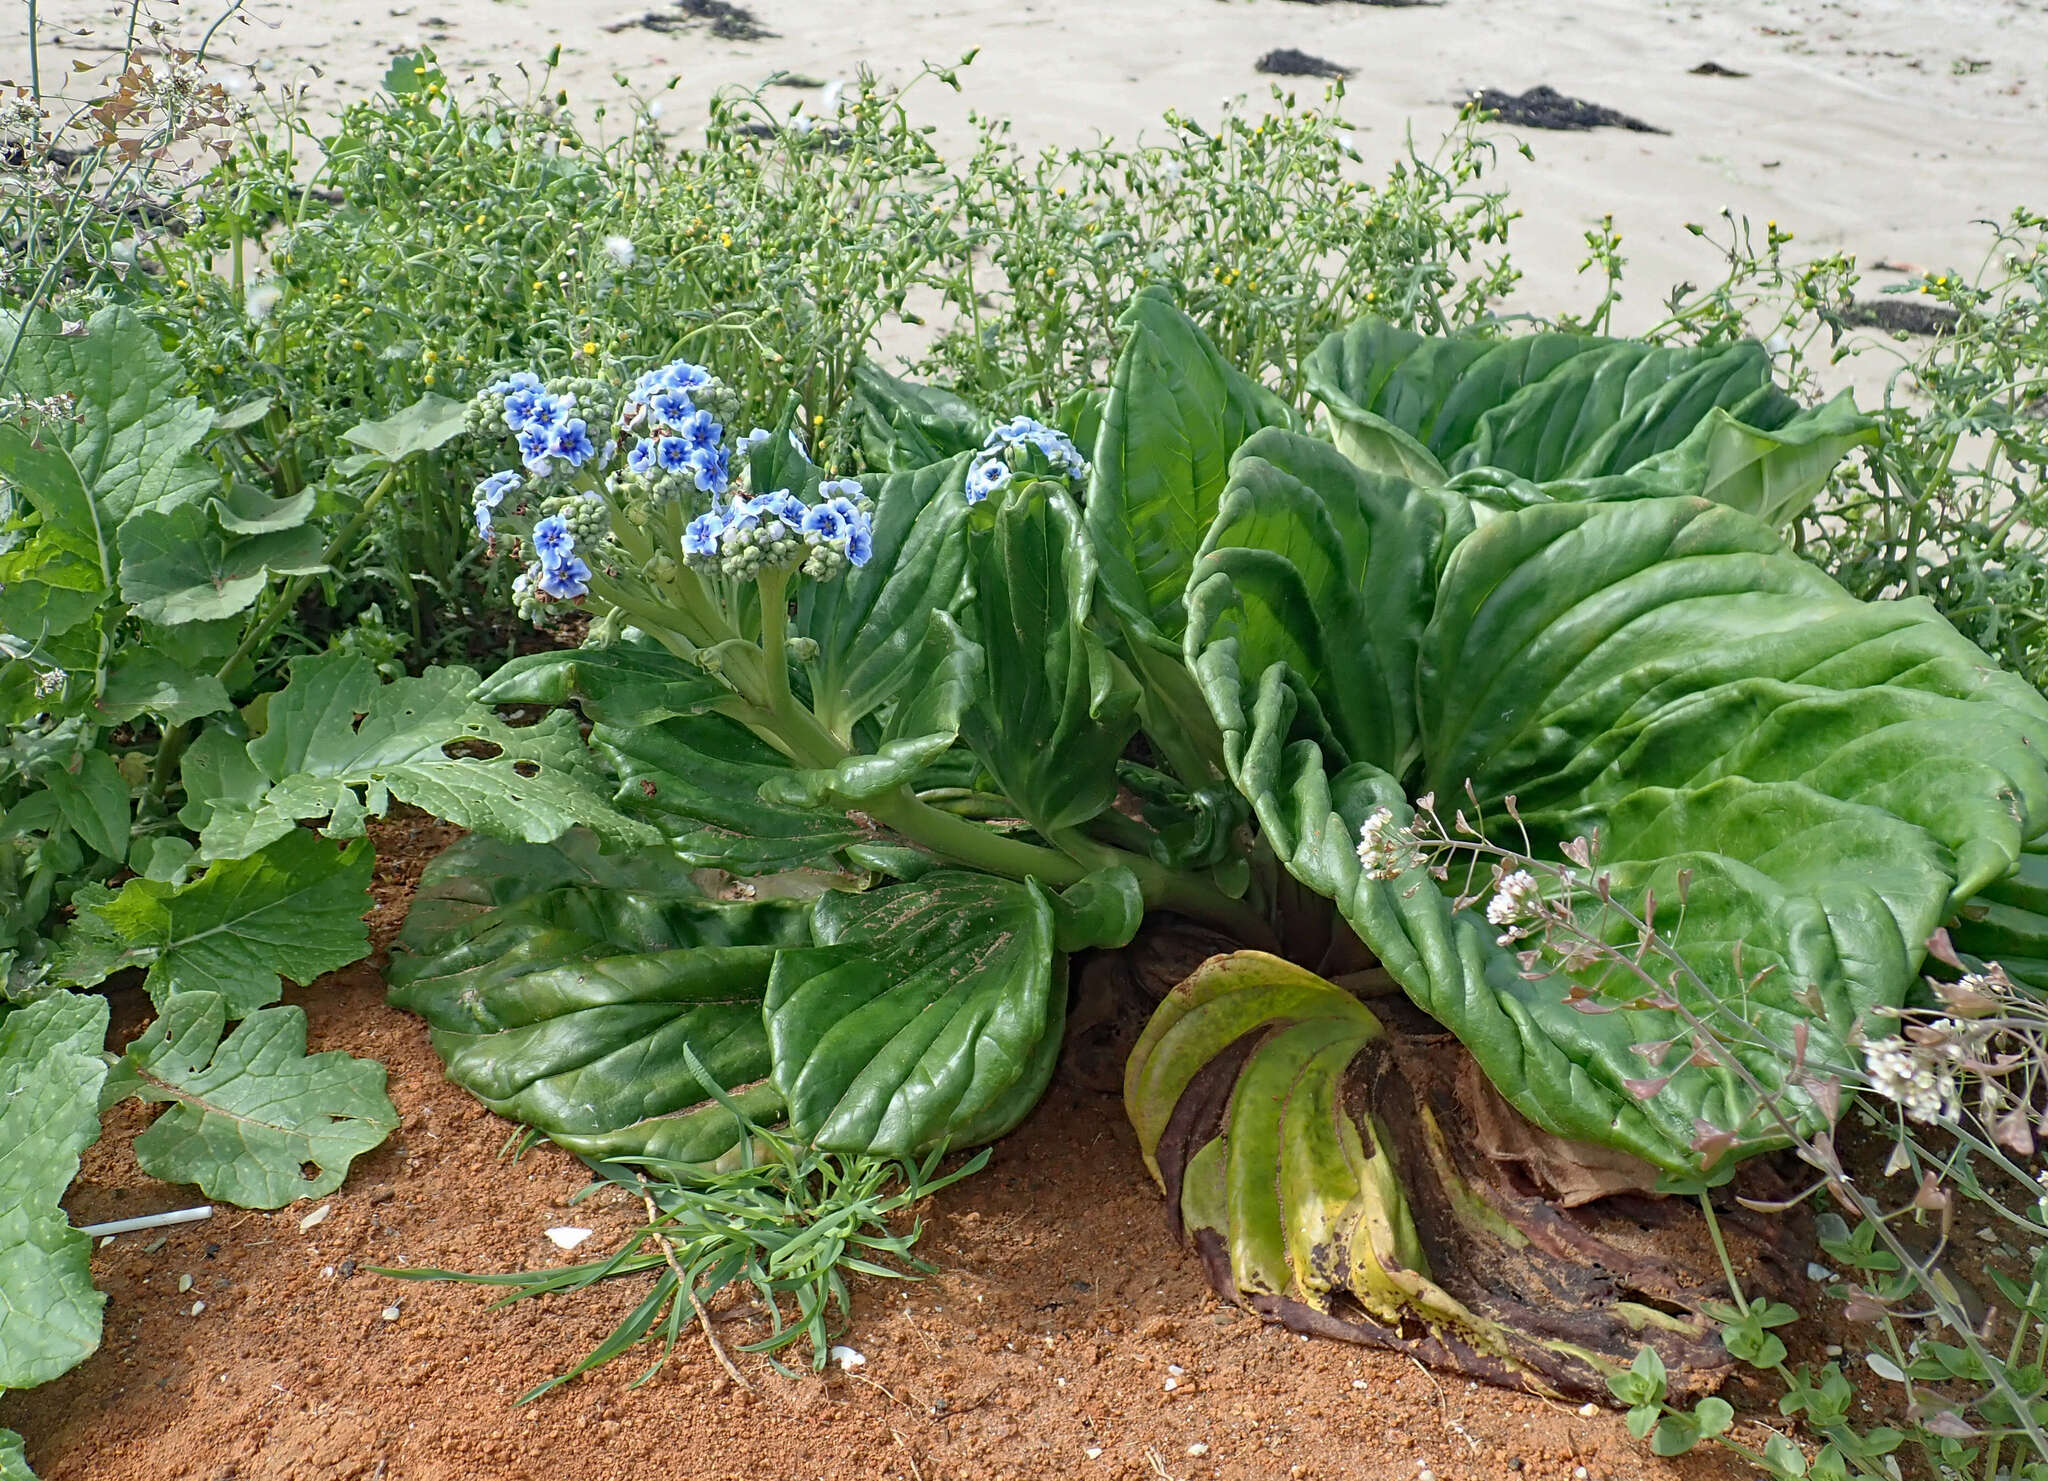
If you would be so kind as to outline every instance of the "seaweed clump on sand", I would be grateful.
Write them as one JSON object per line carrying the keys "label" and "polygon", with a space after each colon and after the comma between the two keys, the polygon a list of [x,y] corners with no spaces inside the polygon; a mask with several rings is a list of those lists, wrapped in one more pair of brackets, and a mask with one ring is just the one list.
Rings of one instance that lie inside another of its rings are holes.
{"label": "seaweed clump on sand", "polygon": [[607,31],[618,32],[637,27],[661,33],[675,32],[694,25],[707,24],[714,39],[749,42],[775,38],[777,34],[763,25],[750,11],[727,0],[675,0],[672,11],[650,11],[639,17],[608,27]]}
{"label": "seaweed clump on sand", "polygon": [[1257,60],[1254,70],[1266,74],[1291,77],[1315,77],[1337,80],[1352,76],[1353,68],[1292,48],[1280,48],[1268,52]]}
{"label": "seaweed clump on sand", "polygon": [[1663,134],[1668,131],[1617,110],[1564,95],[1548,85],[1538,85],[1519,95],[1490,87],[1475,95],[1478,105],[1510,125],[1554,130],[1583,131],[1603,127],[1622,128],[1637,132]]}

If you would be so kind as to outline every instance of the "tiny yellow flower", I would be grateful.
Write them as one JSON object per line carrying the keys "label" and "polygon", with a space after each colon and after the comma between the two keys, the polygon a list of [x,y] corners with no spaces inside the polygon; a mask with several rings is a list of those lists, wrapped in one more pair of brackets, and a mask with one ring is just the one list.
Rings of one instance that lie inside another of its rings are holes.
{"label": "tiny yellow flower", "polygon": [[437,362],[438,358],[437,352],[430,348],[423,350],[422,358],[424,363],[431,365]]}
{"label": "tiny yellow flower", "polygon": [[587,357],[595,357],[598,352],[598,343],[594,340],[586,340],[582,346],[582,353]]}

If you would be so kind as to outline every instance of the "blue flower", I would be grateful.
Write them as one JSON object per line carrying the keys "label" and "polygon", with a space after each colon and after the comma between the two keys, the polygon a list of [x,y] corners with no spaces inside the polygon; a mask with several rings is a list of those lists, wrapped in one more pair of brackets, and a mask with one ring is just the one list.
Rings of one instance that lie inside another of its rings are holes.
{"label": "blue flower", "polygon": [[505,496],[522,486],[522,480],[517,471],[508,469],[493,473],[476,485],[473,494],[473,501],[488,505],[494,509],[500,506]]}
{"label": "blue flower", "polygon": [[717,555],[718,539],[726,525],[715,510],[698,516],[685,527],[682,545],[685,555],[702,557]]}
{"label": "blue flower", "polygon": [[808,508],[802,500],[786,489],[780,489],[761,496],[754,501],[754,506],[770,517],[780,519],[792,526],[800,526]]}
{"label": "blue flower", "polygon": [[492,531],[492,505],[479,501],[473,509],[477,533],[480,539],[489,539]]}
{"label": "blue flower", "polygon": [[964,494],[968,504],[977,504],[1010,484],[1012,476],[1010,468],[998,458],[988,458],[972,464],[966,480]]}
{"label": "blue flower", "polygon": [[543,392],[534,398],[519,430],[534,429],[550,432],[564,425],[573,417],[574,394],[557,395]]}
{"label": "blue flower", "polygon": [[544,384],[538,375],[529,371],[513,372],[506,378],[487,387],[487,394],[506,396],[517,390],[544,391]]}
{"label": "blue flower", "polygon": [[731,479],[728,451],[721,447],[695,449],[689,455],[688,461],[698,490],[708,492],[715,496],[722,495],[729,487]]}
{"label": "blue flower", "polygon": [[641,438],[628,453],[627,461],[630,472],[652,481],[661,471],[658,460],[658,440],[650,438]]}
{"label": "blue flower", "polygon": [[507,427],[515,433],[524,429],[528,426],[537,405],[547,397],[545,389],[536,387],[515,387],[505,393],[503,404],[503,418]]}
{"label": "blue flower", "polygon": [[559,514],[547,516],[535,525],[532,538],[536,552],[544,569],[554,571],[567,559],[572,558],[575,542],[566,520]]}
{"label": "blue flower", "polygon": [[684,360],[677,360],[667,365],[644,373],[636,383],[630,399],[635,402],[650,405],[656,396],[665,391],[688,392],[708,384],[712,378],[705,368]]}
{"label": "blue flower", "polygon": [[656,441],[654,452],[655,459],[662,471],[668,473],[679,473],[688,471],[691,465],[689,447],[680,437],[664,436]]}
{"label": "blue flower", "polygon": [[1036,435],[1047,430],[1044,425],[1029,417],[1018,416],[1005,423],[999,424],[990,434],[983,447],[989,449],[1031,439]]}
{"label": "blue flower", "polygon": [[773,435],[768,429],[757,426],[738,442],[736,450],[743,454],[750,454],[754,448],[771,440]]}
{"label": "blue flower", "polygon": [[587,594],[591,570],[581,558],[569,555],[559,565],[544,569],[537,586],[544,595],[557,600],[565,600],[583,597]]}
{"label": "blue flower", "polygon": [[703,449],[717,446],[723,434],[723,428],[708,411],[698,410],[676,424],[675,431],[694,449]]}
{"label": "blue flower", "polygon": [[686,391],[663,386],[648,397],[646,404],[653,422],[658,426],[674,428],[681,425],[697,412],[694,403]]}
{"label": "blue flower", "polygon": [[583,418],[572,418],[561,426],[552,430],[548,446],[550,455],[562,457],[573,468],[579,467],[596,455],[596,448],[588,434]]}
{"label": "blue flower", "polygon": [[850,527],[847,512],[851,507],[842,498],[812,505],[802,515],[799,526],[802,533],[825,542],[836,541],[847,537]]}
{"label": "blue flower", "polygon": [[727,535],[742,534],[759,529],[760,517],[752,501],[735,494],[731,499],[723,523],[722,533]]}
{"label": "blue flower", "polygon": [[551,470],[550,452],[552,439],[548,431],[533,425],[529,425],[518,432],[517,442],[523,465],[537,477],[546,477]]}
{"label": "blue flower", "polygon": [[856,509],[850,509],[849,531],[847,537],[846,553],[849,563],[856,568],[866,566],[872,554],[872,520],[869,515]]}
{"label": "blue flower", "polygon": [[819,489],[820,497],[824,499],[842,498],[857,499],[862,495],[863,490],[860,481],[854,477],[822,482]]}

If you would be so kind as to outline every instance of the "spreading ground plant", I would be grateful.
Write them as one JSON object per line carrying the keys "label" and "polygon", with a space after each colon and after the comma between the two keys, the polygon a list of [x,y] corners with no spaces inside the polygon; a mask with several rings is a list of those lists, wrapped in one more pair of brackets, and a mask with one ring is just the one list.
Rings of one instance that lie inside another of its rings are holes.
{"label": "spreading ground plant", "polygon": [[[1129,1060],[1124,1097],[1148,1165],[1219,1293],[1275,1320],[1540,1393],[1617,1399],[1660,1454],[1712,1439],[1780,1477],[1882,1475],[1908,1440],[1944,1474],[2042,1474],[2048,1276],[2038,1170],[2048,978],[2048,723],[2037,567],[2044,444],[2041,220],[2016,213],[1981,273],[1905,284],[1949,311],[1871,416],[1813,392],[1858,308],[1847,258],[1798,264],[1730,218],[1725,281],[1679,291],[1644,338],[1613,338],[1623,259],[1611,222],[1587,238],[1606,288],[1592,311],[1545,327],[1493,316],[1514,278],[1479,117],[1368,190],[1336,105],[1168,122],[1163,142],[1023,158],[992,119],[966,167],[949,169],[896,92],[869,80],[788,109],[759,92],[718,98],[701,148],[674,147],[645,102],[613,138],[549,89],[458,104],[431,54],[408,55],[323,138],[289,96],[259,123],[204,78],[201,55],[136,56],[71,115],[32,86],[0,111],[9,263],[0,345],[0,1147],[0,1385],[46,1381],[96,1345],[99,1299],[60,1200],[106,1104],[128,1094],[169,1107],[135,1145],[144,1170],[256,1207],[326,1191],[396,1123],[376,1066],[308,1047],[282,990],[363,955],[370,821],[407,802],[471,831],[425,879],[389,974],[461,1086],[644,1199],[646,1226],[605,1261],[500,1279],[516,1299],[654,1271],[653,1292],[578,1371],[696,1322],[726,1359],[705,1304],[737,1281],[820,1363],[846,1314],[846,1272],[912,1273],[904,1218],[948,1156],[1001,1137],[1038,1102],[1062,1047],[1071,959],[1177,929],[1237,943],[1158,1002]],[[1826,1200],[1816,1226],[1859,1346],[1844,1364],[1791,1364],[1792,1214]],[[1773,1376],[1814,1444],[1744,1426],[1711,1390],[1740,1362]],[[2000,1303],[1968,1299],[1949,1242],[1964,1217],[1996,1220],[2025,1253],[1983,1272]],[[108,980],[144,988],[159,1017],[121,1056],[105,1052]],[[1889,1135],[1890,1161],[1860,1181],[1837,1137],[1852,1122]],[[1898,1390],[1897,1429],[1851,1411],[1865,1371]],[[1698,1200],[1706,1258],[1684,1255],[1677,1194]]]}

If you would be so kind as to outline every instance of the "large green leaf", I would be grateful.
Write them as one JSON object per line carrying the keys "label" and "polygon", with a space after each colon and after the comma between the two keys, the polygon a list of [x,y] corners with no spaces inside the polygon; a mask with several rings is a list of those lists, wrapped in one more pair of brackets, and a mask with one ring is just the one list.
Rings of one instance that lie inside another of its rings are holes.
{"label": "large green leaf", "polygon": [[911,681],[929,663],[926,645],[933,613],[952,611],[962,595],[966,557],[964,530],[970,510],[963,493],[968,460],[960,456],[925,468],[868,481],[866,490],[874,505],[873,551],[867,564],[830,583],[802,583],[797,594],[794,630],[818,645],[818,655],[807,667],[815,711],[823,725],[844,743],[853,743],[855,725],[913,687]]}
{"label": "large green leaf", "polygon": [[954,393],[893,377],[865,360],[856,366],[853,400],[864,459],[869,467],[890,473],[914,471],[981,447],[991,421]]}
{"label": "large green leaf", "polygon": [[1066,1008],[1065,958],[1056,954],[1054,906],[1035,884],[942,870],[917,881],[864,894],[829,893],[818,902],[813,924],[818,949],[785,951],[775,962],[764,1006],[777,1084],[788,1104],[793,1129],[830,1149],[907,1155],[942,1141],[963,1147],[1011,1130],[1042,1094],[1057,1055]]}
{"label": "large green leaf", "polygon": [[246,536],[222,529],[206,506],[185,505],[169,510],[148,509],[137,512],[120,527],[121,595],[144,621],[170,625],[227,618],[248,608],[271,580],[280,576],[311,574],[325,569],[325,540],[317,528],[302,526]]}
{"label": "large green leaf", "polygon": [[737,874],[760,874],[809,865],[831,867],[838,851],[873,834],[833,807],[770,800],[762,794],[765,786],[779,793],[801,784],[789,761],[734,721],[718,714],[701,714],[633,728],[597,725],[590,740],[619,776],[618,806],[653,826],[690,863],[723,867]]}
{"label": "large green leaf", "polygon": [[53,1379],[90,1355],[99,1344],[103,1297],[92,1288],[89,1265],[91,1240],[71,1228],[60,1201],[78,1169],[80,1153],[99,1137],[99,1090],[107,1069],[102,1054],[109,1014],[104,998],[59,992],[0,1016],[0,1389],[28,1387]]}
{"label": "large green leaf", "polygon": [[1649,493],[1702,495],[1780,525],[1800,515],[1850,447],[1875,439],[1875,424],[1856,413],[1848,395],[1809,411],[1773,385],[1769,352],[1753,340],[1704,348],[1556,333],[1504,338],[1472,333],[1433,339],[1369,317],[1327,338],[1306,361],[1309,386],[1329,411],[1337,446],[1365,469],[1436,486],[1473,470],[1497,469],[1540,485],[1551,498],[1640,497]]}
{"label": "large green leaf", "polygon": [[115,1073],[115,1089],[170,1106],[133,1144],[138,1164],[153,1177],[196,1184],[210,1196],[250,1208],[276,1208],[300,1198],[318,1197],[340,1187],[354,1158],[382,1143],[400,1119],[385,1093],[385,1066],[335,1050],[308,1056],[305,1011],[293,1005],[260,1009],[226,1032],[235,1008],[218,993],[188,990],[170,998],[156,1022],[130,1046]]}
{"label": "large green leaf", "polygon": [[[1241,595],[1228,569],[1197,573],[1187,651],[1222,728],[1231,774],[1253,803],[1266,837],[1295,876],[1332,898],[1407,993],[1459,1035],[1503,1094],[1530,1119],[1558,1134],[1619,1146],[1669,1169],[1690,1166],[1703,1128],[1768,1138],[1751,1085],[1729,1065],[1684,1063],[1648,1098],[1637,1091],[1670,1067],[1647,1063],[1633,1047],[1688,1036],[1677,1014],[1645,1006],[1588,1014],[1567,1001],[1575,980],[1553,970],[1531,981],[1484,920],[1461,912],[1420,873],[1392,881],[1364,877],[1354,850],[1360,825],[1379,806],[1407,819],[1405,788],[1459,803],[1469,784],[1496,829],[1512,795],[1540,854],[1595,831],[1618,898],[1639,904],[1653,891],[1703,992],[1681,985],[1680,999],[1738,1043],[1741,1066],[1767,1090],[1793,1082],[1794,1038],[1804,1035],[1810,1073],[1842,1067],[1858,1015],[1903,999],[1935,925],[2013,864],[2048,815],[2048,703],[1976,651],[1923,603],[1858,603],[1797,557],[1761,522],[1702,500],[1652,497],[1620,503],[1543,504],[1495,516],[1457,546],[1444,571],[1414,672],[1421,757],[1399,777],[1332,723],[1350,688],[1374,685],[1373,668],[1277,605]],[[1575,979],[1613,1004],[1641,996],[1595,966]],[[1333,521],[1352,569],[1357,528]],[[1683,870],[1689,884],[1682,925],[1671,926]]]}
{"label": "large green leaf", "polygon": [[90,986],[125,968],[148,968],[143,984],[160,1008],[191,992],[216,993],[234,1017],[248,1015],[281,995],[280,976],[301,984],[360,959],[369,947],[364,921],[374,854],[365,839],[341,848],[303,830],[293,830],[248,858],[217,861],[200,878],[181,886],[145,878],[129,879],[117,893],[97,888],[79,893],[79,915],[59,954],[58,969],[69,982]]}
{"label": "large green leaf", "polygon": [[649,640],[617,642],[601,648],[552,650],[520,655],[496,670],[473,693],[478,702],[494,705],[525,703],[557,705],[575,701],[590,720],[629,728],[702,711],[731,693],[729,686]]}
{"label": "large green leaf", "polygon": [[649,1156],[688,1162],[712,1162],[739,1143],[741,1129],[693,1075],[684,1048],[762,1124],[780,1120],[782,1100],[769,1079],[770,1057],[761,1004],[778,949],[810,943],[809,904],[786,901],[723,903],[704,899],[682,877],[657,888],[620,888],[616,879],[591,879],[571,854],[551,863],[539,849],[478,848],[472,840],[447,853],[422,882],[428,898],[498,899],[503,902],[466,919],[445,914],[410,921],[390,969],[393,1002],[425,1017],[451,1078],[501,1114],[534,1126],[570,1149],[591,1157]]}
{"label": "large green leaf", "polygon": [[344,439],[366,449],[372,457],[395,464],[414,454],[434,450],[465,432],[468,403],[430,393],[386,419],[360,422],[342,434]]}
{"label": "large green leaf", "polygon": [[[10,378],[9,393],[37,399],[65,393],[76,397],[75,416],[47,429],[43,439],[68,455],[111,530],[138,510],[171,508],[203,499],[220,487],[217,473],[194,451],[213,425],[213,416],[191,397],[177,394],[185,381],[184,367],[163,346],[157,332],[132,308],[111,305],[91,315],[82,334],[66,333],[55,315],[31,315]],[[0,338],[11,342],[20,320],[0,314]],[[0,433],[0,467],[4,467],[7,437]]]}
{"label": "large green leaf", "polygon": [[512,727],[470,696],[477,678],[468,668],[439,668],[384,684],[369,658],[336,651],[295,660],[290,685],[269,700],[267,730],[247,745],[247,757],[270,785],[257,802],[244,794],[212,798],[201,841],[204,858],[241,857],[294,830],[299,820],[328,817],[327,833],[336,837],[360,836],[365,815],[382,816],[394,796],[466,828],[533,842],[547,842],[580,825],[620,843],[645,844],[657,835],[608,806],[571,714],[557,711],[531,727]]}
{"label": "large green leaf", "polygon": [[1118,361],[1095,447],[1085,511],[1105,594],[1136,639],[1174,652],[1185,622],[1183,603],[1191,562],[1207,533],[1236,448],[1259,428],[1299,424],[1290,408],[1223,358],[1202,330],[1176,308],[1163,290],[1149,287],[1134,297],[1119,323],[1128,336]]}
{"label": "large green leaf", "polygon": [[1013,485],[996,506],[991,523],[978,520],[969,538],[972,594],[963,614],[986,657],[986,681],[964,723],[963,736],[1008,798],[1039,831],[1049,833],[1083,824],[1109,807],[1118,789],[1116,764],[1137,725],[1138,686],[1095,632],[1095,564],[1079,513],[1067,496],[1049,482]]}
{"label": "large green leaf", "polygon": [[1371,763],[1399,776],[1421,752],[1415,671],[1423,630],[1432,609],[1439,559],[1473,527],[1472,513],[1463,499],[1394,477],[1364,472],[1327,444],[1301,435],[1272,429],[1254,435],[1239,451],[1214,524],[1194,567],[1196,589],[1220,573],[1236,600],[1213,612],[1205,643],[1239,639],[1268,663],[1283,660],[1294,698],[1328,755]]}
{"label": "large green leaf", "polygon": [[762,783],[762,794],[768,801],[798,806],[859,805],[910,783],[952,748],[962,732],[963,717],[979,691],[984,651],[965,636],[947,612],[931,612],[915,665],[904,672],[901,695],[887,707],[887,719],[852,753],[831,767],[798,771]]}

